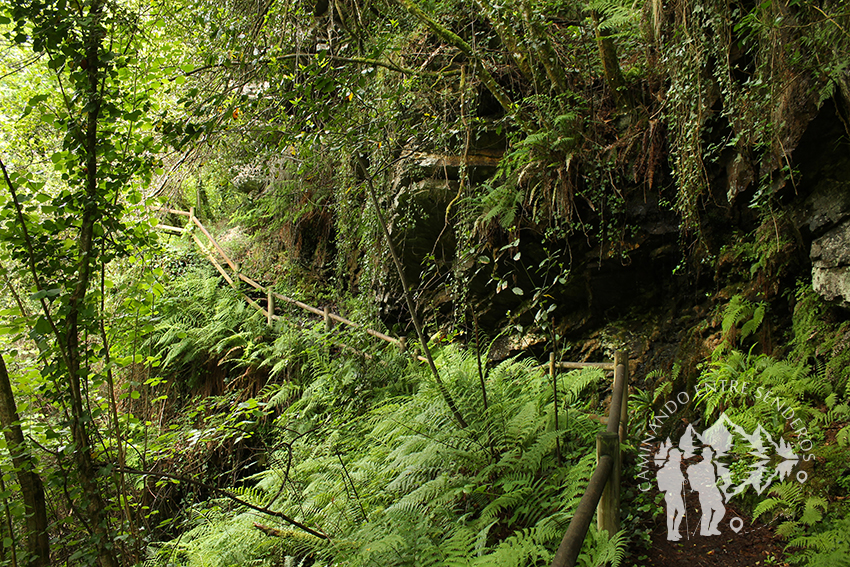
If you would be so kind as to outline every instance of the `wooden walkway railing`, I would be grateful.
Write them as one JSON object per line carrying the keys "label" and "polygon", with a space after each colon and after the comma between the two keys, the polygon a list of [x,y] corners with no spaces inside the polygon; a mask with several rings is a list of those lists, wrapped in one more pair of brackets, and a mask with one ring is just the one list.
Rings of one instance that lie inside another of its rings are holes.
{"label": "wooden walkway railing", "polygon": [[[326,325],[329,330],[337,323],[356,328],[361,328],[369,335],[397,346],[403,352],[407,351],[405,338],[395,338],[376,330],[368,328],[330,311],[328,307],[320,309],[276,292],[269,287],[265,287],[240,272],[239,265],[232,260],[202,223],[194,214],[194,207],[187,212],[163,207],[150,207],[154,210],[189,217],[186,226],[182,228],[163,224],[156,225],[159,229],[182,234],[189,233],[200,250],[233,289],[239,289],[237,282],[241,281],[266,296],[265,307],[243,293],[243,297],[251,306],[264,313],[270,326],[274,320],[282,319],[275,312],[275,300],[279,300],[324,318]],[[194,231],[196,226],[208,241],[210,245],[205,245]],[[230,269],[231,274],[221,265],[213,251],[219,256]],[[424,357],[416,356],[418,360],[425,361]]]}
{"label": "wooden walkway railing", "polygon": [[[594,514],[596,512],[598,529],[607,531],[610,537],[619,531],[620,480],[622,465],[622,458],[620,444],[626,441],[628,426],[628,354],[624,351],[617,351],[614,363],[557,363],[558,367],[571,369],[589,367],[601,368],[607,370],[614,370],[614,380],[609,415],[605,430],[597,433],[597,465],[553,560],[552,567],[574,567]],[[555,364],[553,359],[550,363],[550,372],[554,373]]]}

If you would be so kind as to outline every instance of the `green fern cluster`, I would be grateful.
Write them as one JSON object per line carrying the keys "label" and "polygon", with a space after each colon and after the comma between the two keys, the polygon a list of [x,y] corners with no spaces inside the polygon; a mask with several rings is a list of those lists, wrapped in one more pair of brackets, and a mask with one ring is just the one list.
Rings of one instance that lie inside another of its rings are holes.
{"label": "green fern cluster", "polygon": [[[820,411],[812,401],[823,400],[831,393],[831,386],[822,374],[813,372],[806,364],[774,359],[767,355],[759,355],[733,350],[723,354],[715,353],[707,368],[700,375],[696,400],[704,410],[706,419],[716,418],[723,410],[736,423],[752,431],[758,423],[776,435],[784,432],[788,410],[793,410],[793,416],[807,422],[822,423],[825,419]],[[737,385],[729,388],[733,380]]]}
{"label": "green fern cluster", "polygon": [[734,295],[724,310],[721,324],[724,343],[720,346],[735,346],[738,340],[742,341],[756,332],[764,319],[766,304],[762,302],[757,303],[749,301],[739,295]]}
{"label": "green fern cluster", "polygon": [[184,366],[188,369],[207,363],[211,358],[226,359],[239,359],[242,353],[235,352],[248,346],[252,338],[263,335],[264,316],[240,299],[235,291],[223,285],[221,278],[206,271],[194,271],[169,283],[173,288],[158,307],[160,319],[150,339],[150,348],[162,354],[162,366],[173,370]]}
{"label": "green fern cluster", "polygon": [[833,390],[846,398],[850,396],[850,322],[835,316],[827,303],[811,288],[811,282],[800,283],[796,293],[793,317],[793,337],[791,341],[792,350],[790,356],[796,359],[813,361],[833,386]]}
{"label": "green fern cluster", "polygon": [[754,518],[770,513],[785,519],[777,527],[777,533],[788,540],[789,547],[803,549],[795,558],[797,563],[801,563],[809,566],[850,567],[850,516],[846,516],[833,523],[823,523],[824,515],[828,507],[828,501],[821,496],[807,496],[799,482],[785,482],[775,486],[771,490],[772,497],[761,502],[754,511]]}
{"label": "green fern cluster", "polygon": [[[254,477],[254,490],[248,495],[262,506],[283,511],[329,535],[329,541],[304,534],[273,518],[234,509],[214,517],[220,528],[190,532],[164,546],[151,565],[162,565],[166,550],[184,565],[229,565],[237,550],[230,549],[227,561],[209,559],[219,547],[219,532],[244,534],[229,536],[230,546],[240,548],[242,564],[283,565],[285,560],[345,565],[522,565],[550,563],[593,468],[592,444],[598,427],[583,411],[585,393],[596,386],[603,372],[590,369],[561,376],[559,382],[559,423],[555,424],[552,384],[538,368],[516,361],[503,362],[488,374],[486,409],[483,404],[475,357],[448,347],[437,358],[438,367],[470,426],[458,430],[435,385],[419,367],[389,359],[386,365],[337,359],[313,360],[315,380],[305,388],[302,396],[281,409],[274,422],[279,438],[268,456],[268,468]],[[591,530],[581,560],[583,565],[618,564],[624,556],[625,540],[623,533],[610,537]],[[374,379],[392,369],[396,389]],[[199,516],[210,517],[209,502],[197,509]],[[561,461],[556,460],[556,442],[561,441]],[[268,389],[271,399],[281,394]]]}
{"label": "green fern cluster", "polygon": [[[845,332],[842,326],[829,324],[821,303],[806,285],[798,294],[794,320],[792,351],[784,360],[753,352],[755,347],[747,353],[734,349],[732,341],[726,341],[717,348],[699,378],[697,401],[707,424],[724,412],[732,421],[752,432],[759,424],[776,439],[782,438],[792,445],[801,440],[801,430],[812,443],[806,484],[790,480],[772,487],[771,496],[754,505],[754,518],[769,516],[779,521],[777,533],[788,540],[788,548],[801,550],[792,559],[807,565],[850,565],[850,544],[846,534],[850,521],[849,509],[841,504],[846,496],[833,500],[829,497],[846,491],[840,480],[842,472],[830,466],[847,436],[850,406],[846,390],[846,370],[835,366],[832,358],[824,362],[817,356],[830,355],[841,361],[849,354],[840,347]],[[724,336],[745,338],[756,331],[764,315],[764,307],[735,296],[725,311],[722,324]],[[815,336],[835,349],[827,352],[811,340]]]}

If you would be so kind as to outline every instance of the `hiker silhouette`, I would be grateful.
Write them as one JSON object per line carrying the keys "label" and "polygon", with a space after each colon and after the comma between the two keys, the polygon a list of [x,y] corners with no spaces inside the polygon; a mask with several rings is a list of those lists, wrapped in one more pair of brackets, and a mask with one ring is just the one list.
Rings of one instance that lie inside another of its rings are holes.
{"label": "hiker silhouette", "polygon": [[679,531],[681,520],[686,512],[683,494],[684,475],[681,470],[681,452],[674,448],[669,450],[669,455],[664,465],[657,473],[658,488],[665,493],[665,497],[667,512],[667,539],[671,541],[679,541],[681,537]]}
{"label": "hiker silhouette", "polygon": [[700,525],[700,534],[705,536],[710,535],[721,535],[717,527],[724,516],[726,511],[721,493],[717,486],[717,477],[715,473],[714,453],[711,447],[705,446],[702,450],[703,460],[687,468],[688,480],[692,490],[698,491],[702,515]]}

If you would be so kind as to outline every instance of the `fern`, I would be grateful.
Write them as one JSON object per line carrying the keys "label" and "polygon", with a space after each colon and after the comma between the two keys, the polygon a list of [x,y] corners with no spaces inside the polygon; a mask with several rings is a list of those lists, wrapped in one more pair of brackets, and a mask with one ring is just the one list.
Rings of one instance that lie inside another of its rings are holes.
{"label": "fern", "polygon": [[[216,513],[215,518],[164,547],[178,549],[189,565],[202,555],[205,561],[221,545],[213,532],[228,532],[233,549],[226,556],[228,561],[257,561],[256,549],[272,558],[285,554],[350,565],[524,565],[550,562],[594,466],[591,452],[597,427],[581,416],[581,393],[594,386],[602,374],[595,370],[564,375],[560,381],[565,412],[574,429],[568,433],[581,457],[558,465],[554,458],[555,440],[566,432],[553,425],[553,400],[549,378],[530,364],[509,360],[491,370],[487,384],[489,407],[483,412],[476,359],[456,349],[444,349],[437,358],[443,376],[470,424],[466,430],[456,429],[432,380],[422,379],[413,395],[386,397],[365,413],[357,403],[357,389],[372,383],[370,372],[349,361],[333,361],[321,355],[311,359],[315,379],[303,388],[301,399],[291,400],[299,389],[267,386],[260,395],[281,412],[275,421],[281,427],[277,449],[268,456],[269,469],[252,477],[253,485],[239,489],[244,498],[281,510],[331,534],[334,545],[328,546],[311,537],[269,536],[245,522],[248,512]],[[585,557],[591,562],[616,560],[624,551],[622,538],[589,537]],[[339,403],[340,391],[351,391],[355,399]],[[252,535],[232,536],[239,530],[248,530]],[[405,367],[405,372],[421,372],[413,367]]]}
{"label": "fern", "polygon": [[803,548],[802,553],[793,558],[795,562],[816,567],[850,567],[850,539],[847,534],[850,533],[850,517],[846,517],[831,525],[825,526],[812,534],[799,535],[790,540],[789,546]]}
{"label": "fern", "polygon": [[587,10],[592,10],[600,14],[600,27],[607,30],[613,30],[622,28],[628,25],[634,26],[639,16],[639,12],[634,9],[636,5],[630,2],[625,2],[614,0],[591,0],[587,5]]}
{"label": "fern", "polygon": [[764,318],[766,307],[765,303],[753,303],[736,294],[731,299],[723,314],[721,325],[724,342],[721,346],[733,346],[736,342],[733,331],[740,326],[740,336],[742,340],[754,334],[760,326]]}

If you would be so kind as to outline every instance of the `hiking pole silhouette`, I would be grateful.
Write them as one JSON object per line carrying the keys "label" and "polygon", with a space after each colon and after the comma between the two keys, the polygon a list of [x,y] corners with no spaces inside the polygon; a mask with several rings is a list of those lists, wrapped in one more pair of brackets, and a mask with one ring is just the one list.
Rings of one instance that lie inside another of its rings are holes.
{"label": "hiking pole silhouette", "polygon": [[690,540],[691,535],[689,529],[687,510],[688,509],[685,490],[685,482],[689,482],[686,480],[682,484],[682,491],[684,508],[684,512],[686,524],[686,532],[688,536],[687,539]]}

